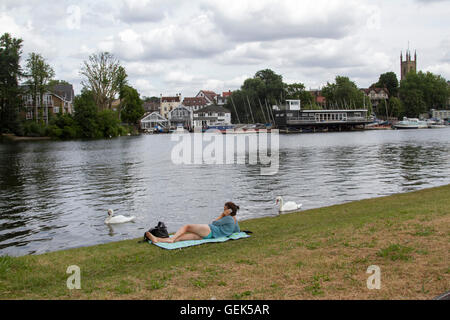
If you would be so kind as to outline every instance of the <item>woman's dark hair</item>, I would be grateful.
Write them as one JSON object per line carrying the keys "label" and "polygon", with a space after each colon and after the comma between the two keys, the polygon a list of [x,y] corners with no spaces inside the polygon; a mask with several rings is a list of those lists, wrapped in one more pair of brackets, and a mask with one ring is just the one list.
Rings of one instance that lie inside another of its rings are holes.
{"label": "woman's dark hair", "polygon": [[228,202],[224,205],[228,208],[232,210],[231,216],[236,216],[238,210],[240,209],[239,206],[238,206],[232,202]]}

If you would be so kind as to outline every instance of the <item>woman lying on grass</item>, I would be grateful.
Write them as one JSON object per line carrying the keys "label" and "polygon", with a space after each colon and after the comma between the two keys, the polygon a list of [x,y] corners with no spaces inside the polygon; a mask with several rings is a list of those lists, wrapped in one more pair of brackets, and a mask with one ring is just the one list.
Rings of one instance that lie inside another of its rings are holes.
{"label": "woman lying on grass", "polygon": [[154,243],[160,242],[169,243],[180,242],[178,241],[195,240],[210,239],[230,236],[231,234],[241,232],[236,217],[237,212],[240,206],[236,206],[233,202],[227,202],[224,206],[224,210],[220,216],[211,224],[192,224],[184,226],[178,230],[172,238],[160,238],[156,237],[149,232],[146,233],[147,238],[151,240]]}

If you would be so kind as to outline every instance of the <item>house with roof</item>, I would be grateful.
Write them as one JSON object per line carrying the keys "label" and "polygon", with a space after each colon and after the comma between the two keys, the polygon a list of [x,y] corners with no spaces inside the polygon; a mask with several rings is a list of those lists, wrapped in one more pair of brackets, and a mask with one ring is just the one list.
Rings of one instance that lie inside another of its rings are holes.
{"label": "house with roof", "polygon": [[142,119],[139,121],[141,130],[146,131],[151,131],[158,127],[161,128],[168,128],[169,126],[169,121],[165,118],[158,113],[160,112],[154,112],[150,113],[146,113]]}
{"label": "house with roof", "polygon": [[309,92],[314,98],[316,104],[323,107],[326,107],[326,99],[322,94],[321,90],[317,90],[317,89],[315,90],[310,90]]}
{"label": "house with roof", "polygon": [[208,104],[206,98],[202,97],[188,97],[184,98],[182,105],[186,107],[193,112],[197,111],[207,106]]}
{"label": "house with roof", "polygon": [[389,91],[387,88],[383,88],[371,87],[367,89],[360,89],[370,100],[373,107],[376,108],[379,104],[381,101],[388,100],[389,98]]}
{"label": "house with roof", "polygon": [[201,98],[205,98],[207,102],[207,105],[211,105],[216,104],[216,97],[219,95],[213,91],[203,90],[201,90],[196,96],[196,97]]}
{"label": "house with roof", "polygon": [[178,95],[174,96],[161,97],[160,108],[160,113],[163,117],[167,119],[168,117],[168,113],[172,110],[180,105],[181,100],[181,96],[177,94]]}
{"label": "house with roof", "polygon": [[229,97],[231,97],[232,93],[231,90],[227,92],[223,92],[221,95],[217,95],[215,98],[216,104],[219,105],[223,106],[223,105],[227,104]]}
{"label": "house with roof", "polygon": [[[41,120],[47,123],[52,115],[63,114],[73,114],[73,104],[74,94],[72,85],[63,85],[65,90],[59,90],[61,85],[55,86],[43,94],[42,104],[40,95],[37,96],[35,101],[28,85],[24,85],[20,87],[26,92],[22,95],[23,106],[24,110],[22,113],[23,118],[27,120]],[[58,86],[57,90],[54,88]]]}
{"label": "house with roof", "polygon": [[190,130],[192,129],[193,113],[189,108],[181,104],[175,108],[168,113],[168,117],[169,123],[171,126],[178,127],[182,127],[185,129]]}
{"label": "house with roof", "polygon": [[231,125],[231,112],[227,109],[222,106],[210,105],[193,113],[193,124],[194,128],[203,128],[208,126],[217,125]]}

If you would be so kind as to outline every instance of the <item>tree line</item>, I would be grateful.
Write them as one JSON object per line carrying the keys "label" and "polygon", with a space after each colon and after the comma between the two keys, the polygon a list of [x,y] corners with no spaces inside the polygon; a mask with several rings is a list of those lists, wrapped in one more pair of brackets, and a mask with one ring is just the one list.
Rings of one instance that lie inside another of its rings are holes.
{"label": "tree line", "polygon": [[[73,99],[74,114],[63,113],[62,109],[54,116],[45,106],[43,96],[57,84],[67,84],[67,82],[54,79],[55,72],[42,55],[34,52],[29,54],[23,70],[21,64],[23,40],[12,37],[8,32],[0,36],[0,133],[13,133],[20,136],[49,136],[62,139],[91,138],[101,138],[122,135],[135,131],[139,120],[144,113],[143,103],[136,89],[128,85],[126,70],[112,54],[105,52],[91,55],[82,65],[80,74],[83,78],[81,93]],[[26,112],[23,101],[24,95],[31,95],[33,120],[26,120],[20,115]],[[115,109],[111,106],[117,97],[120,101]],[[24,85],[19,84],[21,80],[25,80]]]}
{"label": "tree line", "polygon": [[301,100],[301,105],[303,110],[320,109],[367,109],[369,117],[374,112],[377,116],[401,118],[405,116],[410,117],[417,117],[422,113],[435,109],[447,108],[450,95],[450,89],[444,77],[427,72],[409,73],[403,81],[399,82],[394,72],[388,72],[380,75],[378,82],[374,83],[370,87],[386,88],[390,97],[377,105],[376,110],[372,110],[372,104],[369,98],[350,78],[343,76],[336,76],[335,81],[327,84],[320,90],[320,94],[325,98],[325,103],[317,103],[314,95],[306,89],[302,82],[289,84],[283,82],[282,76],[269,69],[265,69],[257,72],[252,78],[246,79],[239,90],[235,90],[227,101],[226,107],[232,112],[233,123],[273,123],[272,105],[283,105],[288,99]]}

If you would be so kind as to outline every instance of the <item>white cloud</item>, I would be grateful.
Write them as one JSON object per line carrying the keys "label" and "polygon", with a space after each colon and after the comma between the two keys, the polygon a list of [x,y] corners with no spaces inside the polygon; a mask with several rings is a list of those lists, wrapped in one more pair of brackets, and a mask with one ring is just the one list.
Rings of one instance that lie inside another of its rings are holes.
{"label": "white cloud", "polygon": [[[450,12],[450,1],[442,1],[398,0],[351,0],[347,1],[329,0],[282,1],[268,0],[253,1],[239,0],[195,0],[191,1],[159,0],[74,1],[1,0],[0,9],[0,29],[24,40],[24,59],[31,52],[40,52],[54,67],[57,78],[74,82],[76,90],[80,91],[78,70],[83,61],[94,52],[109,51],[119,58],[127,71],[130,83],[138,88],[143,95],[173,94],[181,92],[186,96],[195,95],[200,89],[225,90],[239,88],[245,79],[261,69],[270,68],[279,73],[289,82],[303,82],[308,87],[318,87],[332,81],[337,74],[348,75],[362,87],[368,86],[377,80],[380,73],[399,70],[399,52],[406,49],[409,41],[413,50],[418,49],[418,70],[432,71],[449,78],[450,48],[450,22],[445,18]],[[81,16],[79,28],[67,27],[68,8],[74,5],[80,8]]]}

